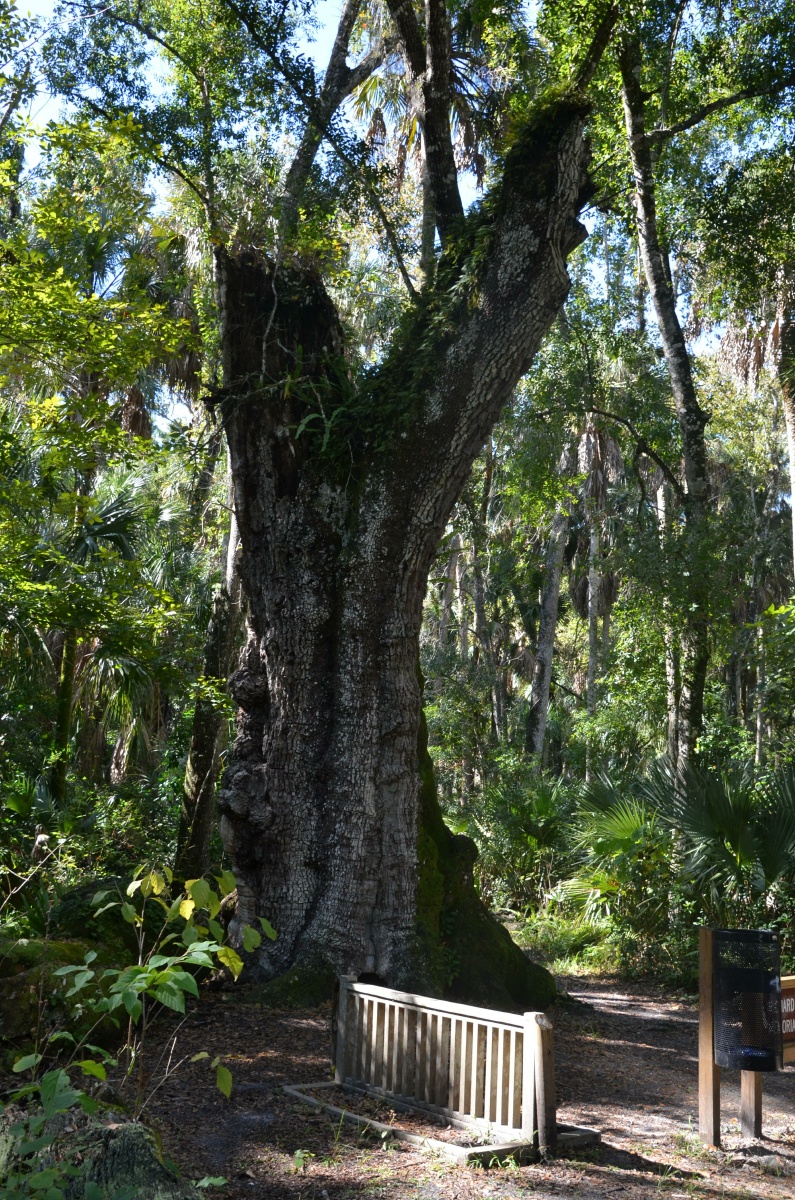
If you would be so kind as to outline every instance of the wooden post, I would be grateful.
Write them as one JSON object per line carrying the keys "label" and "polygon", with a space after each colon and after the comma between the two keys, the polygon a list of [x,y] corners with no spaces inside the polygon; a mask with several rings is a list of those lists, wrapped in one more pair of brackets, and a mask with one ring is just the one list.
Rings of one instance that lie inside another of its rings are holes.
{"label": "wooden post", "polygon": [[536,1057],[535,1012],[525,1012],[523,1018],[522,1071],[521,1102],[521,1123],[523,1138],[535,1148],[538,1148],[537,1105],[536,1084]]}
{"label": "wooden post", "polygon": [[741,1131],[744,1136],[752,1138],[762,1138],[762,1073],[752,1071],[741,1071]]}
{"label": "wooden post", "polygon": [[335,1073],[335,1081],[339,1084],[344,1083],[347,1045],[347,1039],[350,1032],[347,1027],[348,1022],[349,996],[349,983],[355,983],[357,977],[353,975],[343,976],[339,980],[339,989],[337,1015]]}
{"label": "wooden post", "polygon": [[536,1013],[535,1018],[536,1050],[535,1059],[535,1083],[539,1150],[543,1157],[555,1153],[557,1142],[556,1098],[555,1085],[554,1050],[554,1032],[552,1023],[543,1013]]}
{"label": "wooden post", "polygon": [[719,1148],[720,1144],[720,1068],[714,1063],[713,994],[713,933],[711,929],[702,928],[699,932],[700,939],[699,1002],[699,1135],[706,1144]]}

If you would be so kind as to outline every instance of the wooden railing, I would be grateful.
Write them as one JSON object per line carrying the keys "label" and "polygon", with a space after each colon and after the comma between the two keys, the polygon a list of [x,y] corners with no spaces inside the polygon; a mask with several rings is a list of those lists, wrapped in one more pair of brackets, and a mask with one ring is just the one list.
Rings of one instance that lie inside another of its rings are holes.
{"label": "wooden railing", "polygon": [[341,977],[338,1005],[335,1075],[338,1084],[364,1087],[453,1118],[481,1121],[501,1133],[516,1135],[546,1152],[555,1149],[556,1125],[552,1024],[542,1013],[530,1012],[518,1015],[437,1000],[354,981],[356,977]]}

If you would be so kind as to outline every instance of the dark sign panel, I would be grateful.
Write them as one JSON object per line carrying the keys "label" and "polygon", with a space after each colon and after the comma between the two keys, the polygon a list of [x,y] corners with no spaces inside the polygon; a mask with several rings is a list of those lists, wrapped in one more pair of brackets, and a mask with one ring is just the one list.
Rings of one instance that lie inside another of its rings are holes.
{"label": "dark sign panel", "polygon": [[783,976],[781,982],[782,1033],[784,1046],[784,1062],[795,1062],[795,976]]}

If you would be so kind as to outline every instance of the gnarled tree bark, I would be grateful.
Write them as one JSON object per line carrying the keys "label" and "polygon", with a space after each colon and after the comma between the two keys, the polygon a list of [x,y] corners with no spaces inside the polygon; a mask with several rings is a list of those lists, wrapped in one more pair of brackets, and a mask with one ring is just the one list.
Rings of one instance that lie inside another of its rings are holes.
{"label": "gnarled tree bark", "polygon": [[[426,577],[449,514],[485,439],[568,293],[565,257],[586,236],[576,217],[588,189],[583,102],[566,99],[547,112],[518,139],[506,161],[503,180],[487,211],[462,220],[462,235],[385,361],[364,385],[367,394],[352,395],[341,375],[345,346],[334,308],[318,277],[302,265],[281,266],[276,291],[270,261],[254,254],[222,258],[226,364],[223,415],[230,451],[242,548],[241,574],[249,608],[249,639],[232,686],[239,706],[239,731],[219,796],[223,836],[238,878],[238,925],[265,915],[278,931],[278,940],[259,950],[250,968],[266,979],[299,965],[349,972],[372,971],[392,985],[445,987],[451,976],[429,947],[438,934],[439,907],[428,898],[445,887],[438,861],[421,852],[418,644]],[[339,458],[319,448],[319,439],[295,435],[319,395],[324,396],[319,418],[336,418],[330,444],[343,446]]]}

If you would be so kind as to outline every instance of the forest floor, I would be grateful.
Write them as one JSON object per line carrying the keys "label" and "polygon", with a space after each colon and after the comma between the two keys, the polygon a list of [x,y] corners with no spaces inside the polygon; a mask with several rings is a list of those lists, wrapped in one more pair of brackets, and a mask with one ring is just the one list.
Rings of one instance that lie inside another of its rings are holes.
{"label": "forest floor", "polygon": [[[554,1008],[559,1121],[600,1129],[602,1145],[527,1167],[488,1170],[456,1166],[397,1142],[385,1149],[377,1138],[296,1102],[281,1087],[330,1078],[330,1009],[282,1012],[240,1002],[228,993],[205,998],[177,1033],[175,1059],[202,1051],[221,1056],[235,1077],[231,1102],[223,1099],[205,1062],[187,1063],[154,1093],[143,1116],[162,1133],[164,1148],[188,1178],[225,1176],[228,1183],[205,1194],[225,1200],[355,1200],[376,1196],[385,1200],[473,1200],[480,1197],[617,1200],[790,1200],[795,1194],[795,1068],[764,1079],[764,1139],[754,1143],[742,1138],[739,1129],[739,1073],[727,1074],[723,1088],[722,1151],[706,1150],[697,1139],[697,1014],[694,1004],[653,987],[605,977],[562,978],[570,998]],[[162,1025],[149,1051],[154,1057],[167,1043],[169,1026]]]}

